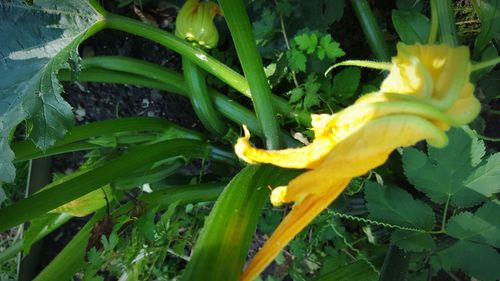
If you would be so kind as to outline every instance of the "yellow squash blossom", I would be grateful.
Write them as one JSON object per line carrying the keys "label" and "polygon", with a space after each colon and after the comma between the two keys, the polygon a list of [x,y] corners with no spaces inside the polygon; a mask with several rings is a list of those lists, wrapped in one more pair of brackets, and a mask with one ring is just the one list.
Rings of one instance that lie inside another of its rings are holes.
{"label": "yellow squash blossom", "polygon": [[275,151],[268,151],[252,147],[249,141],[250,135],[245,127],[245,136],[239,139],[235,147],[236,154],[248,163],[267,163],[287,168],[304,168],[309,170],[289,182],[287,186],[276,187],[270,196],[272,204],[278,206],[284,203],[295,202],[292,210],[284,219],[263,247],[248,265],[241,278],[243,280],[253,280],[298,233],[306,226],[344,190],[352,178],[362,175],[384,163],[395,148],[409,146],[425,139],[431,146],[444,147],[448,141],[445,131],[451,126],[460,126],[468,123],[476,117],[480,109],[479,103],[473,94],[474,88],[469,79],[471,68],[468,48],[464,47],[453,48],[446,45],[410,45],[398,44],[398,54],[393,59],[388,77],[383,81],[380,91],[365,95],[357,100],[354,104],[335,114],[312,115],[312,128],[315,138],[313,142],[305,147]]}

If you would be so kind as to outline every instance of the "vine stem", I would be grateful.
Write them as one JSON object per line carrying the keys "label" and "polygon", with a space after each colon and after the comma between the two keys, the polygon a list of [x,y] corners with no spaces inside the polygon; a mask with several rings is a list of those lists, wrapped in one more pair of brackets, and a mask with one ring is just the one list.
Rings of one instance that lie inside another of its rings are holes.
{"label": "vine stem", "polygon": [[[283,36],[287,49],[290,50],[291,48],[288,40],[285,26],[283,18],[280,12],[279,15],[281,28],[281,32]],[[297,87],[298,89],[299,85],[298,80],[297,80],[295,71],[292,70],[291,73],[292,77],[295,87]],[[273,0],[277,8],[278,7],[278,3],[277,0]]]}
{"label": "vine stem", "polygon": [[431,0],[431,6],[434,2],[438,22],[439,38],[441,43],[445,43],[450,46],[455,46],[460,45],[457,38],[457,34],[455,26],[455,22],[453,9],[453,5],[451,0]]}
{"label": "vine stem", "polygon": [[342,66],[352,66],[363,67],[372,69],[376,69],[390,71],[391,67],[392,67],[392,63],[386,62],[373,61],[365,60],[348,60],[333,65],[333,66],[329,67],[325,73],[325,77],[332,69]]}
{"label": "vine stem", "polygon": [[[186,42],[170,33],[160,29],[130,18],[110,13],[107,13],[103,22],[105,28],[113,29],[122,31],[142,37],[162,45],[179,54],[185,57],[206,71],[219,79],[245,96],[253,99],[247,79],[226,65],[212,57],[202,50],[195,48]],[[285,99],[271,94],[270,97],[273,107],[280,113],[295,119],[306,126],[310,125],[310,117],[308,113],[294,111]]]}
{"label": "vine stem", "polygon": [[481,70],[495,65],[500,63],[500,56],[496,56],[498,57],[488,60],[478,63],[472,65],[471,70],[473,72]]}
{"label": "vine stem", "polygon": [[449,207],[449,204],[451,200],[451,195],[449,195],[447,201],[446,201],[444,210],[441,225],[441,232],[444,232],[446,221],[446,219]]}
{"label": "vine stem", "polygon": [[430,2],[431,10],[431,23],[428,40],[428,44],[433,44],[436,42],[437,38],[438,31],[439,25],[438,14],[435,0],[431,0]]}
{"label": "vine stem", "polygon": [[351,0],[351,3],[354,9],[357,18],[363,30],[366,39],[371,49],[377,60],[384,61],[390,61],[391,56],[389,50],[385,41],[383,35],[382,31],[367,1],[368,0]]}
{"label": "vine stem", "polygon": [[272,95],[269,83],[265,75],[261,56],[255,43],[255,39],[252,30],[252,26],[249,19],[244,5],[243,0],[219,0],[219,4],[224,12],[224,16],[232,37],[237,54],[250,90],[255,111],[265,136],[266,147],[269,149],[277,149],[281,146],[280,142],[278,121],[275,112],[275,108],[272,103]]}

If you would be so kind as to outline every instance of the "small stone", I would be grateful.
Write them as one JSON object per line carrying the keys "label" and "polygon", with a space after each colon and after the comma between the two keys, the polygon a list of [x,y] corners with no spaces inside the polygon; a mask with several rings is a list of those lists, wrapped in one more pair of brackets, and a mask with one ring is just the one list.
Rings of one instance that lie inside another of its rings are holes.
{"label": "small stone", "polygon": [[75,117],[77,121],[81,121],[85,118],[86,114],[86,110],[80,106],[78,106],[74,111]]}

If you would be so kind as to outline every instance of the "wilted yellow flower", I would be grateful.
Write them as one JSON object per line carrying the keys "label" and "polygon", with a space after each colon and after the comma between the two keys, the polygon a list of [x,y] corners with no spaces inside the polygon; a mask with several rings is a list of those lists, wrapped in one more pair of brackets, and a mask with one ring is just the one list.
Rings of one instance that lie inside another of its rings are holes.
{"label": "wilted yellow flower", "polygon": [[291,202],[295,203],[292,209],[248,266],[242,276],[242,280],[253,280],[274,258],[285,245],[306,226],[344,190],[352,178],[362,175],[383,164],[395,148],[413,145],[420,140],[426,140],[431,146],[444,147],[448,141],[445,131],[451,126],[463,125],[473,120],[479,112],[479,103],[473,95],[473,86],[469,81],[470,70],[469,53],[466,47],[451,48],[445,45],[409,45],[398,44],[398,55],[393,58],[389,76],[383,81],[380,91],[363,96],[352,105],[333,115],[312,115],[312,123],[315,139],[310,145],[300,148],[271,151],[254,148],[249,142],[250,135],[245,127],[245,136],[239,139],[235,147],[238,156],[249,163],[267,163],[287,168],[301,168],[310,169],[288,183],[288,185],[275,188],[271,195],[271,202],[275,205]]}
{"label": "wilted yellow flower", "polygon": [[472,121],[480,111],[480,104],[473,94],[474,86],[470,83],[469,78],[471,71],[471,64],[469,60],[469,49],[464,46],[452,48],[446,45],[407,45],[400,43],[397,45],[398,55],[392,59],[392,65],[389,76],[383,81],[380,91],[384,93],[400,94],[413,97],[437,108],[450,116],[450,125],[463,125]]}
{"label": "wilted yellow flower", "polygon": [[219,37],[217,29],[212,19],[217,15],[222,15],[222,11],[216,3],[212,2],[200,2],[197,0],[187,0],[186,2],[179,11],[176,21],[176,28],[175,32],[176,36],[180,37],[189,41],[194,41],[204,47],[209,49],[214,47],[218,44]]}

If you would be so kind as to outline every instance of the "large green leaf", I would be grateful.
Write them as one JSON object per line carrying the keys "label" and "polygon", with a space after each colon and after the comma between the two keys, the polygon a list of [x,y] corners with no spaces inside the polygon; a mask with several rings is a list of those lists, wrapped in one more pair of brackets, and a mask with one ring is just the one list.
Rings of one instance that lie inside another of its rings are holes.
{"label": "large green leaf", "polygon": [[32,126],[30,137],[41,149],[45,149],[52,145],[57,138],[61,138],[73,124],[73,118],[70,105],[61,96],[62,88],[56,77],[57,70],[67,61],[71,54],[75,54],[78,44],[85,38],[94,33],[102,27],[102,17],[96,9],[87,1],[79,1],[63,0],[57,1],[41,0],[28,4],[21,0],[0,2],[0,34],[3,34],[0,50],[0,182],[11,182],[15,176],[15,170],[12,162],[14,155],[8,145],[10,132],[20,123],[28,118]]}
{"label": "large green leaf", "polygon": [[419,200],[413,199],[409,193],[400,188],[394,187],[385,187],[373,182],[368,182],[365,186],[365,199],[367,203],[367,207],[370,213],[370,218],[388,223],[399,225],[404,227],[408,227],[427,230],[431,230],[434,226],[435,218],[434,214],[430,206]]}
{"label": "large green leaf", "polygon": [[471,138],[463,131],[458,129],[454,129],[449,131],[449,144],[445,148],[439,149],[428,146],[428,155],[414,148],[405,149],[403,156],[403,164],[405,173],[411,183],[419,190],[423,192],[433,201],[440,204],[445,203],[450,197],[452,205],[463,207],[468,207],[483,202],[485,198],[484,195],[468,187],[464,183],[465,181],[473,171],[471,155],[472,153]]}

